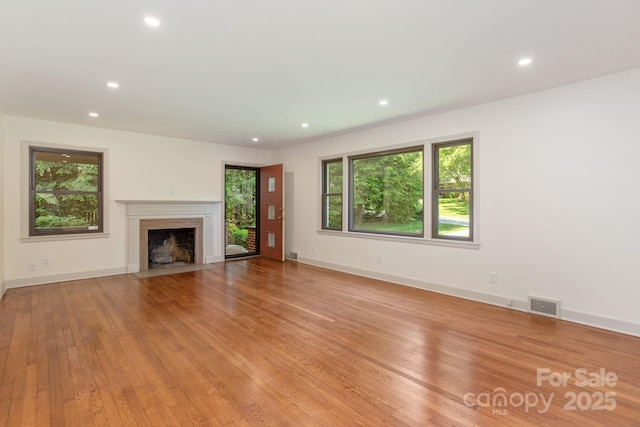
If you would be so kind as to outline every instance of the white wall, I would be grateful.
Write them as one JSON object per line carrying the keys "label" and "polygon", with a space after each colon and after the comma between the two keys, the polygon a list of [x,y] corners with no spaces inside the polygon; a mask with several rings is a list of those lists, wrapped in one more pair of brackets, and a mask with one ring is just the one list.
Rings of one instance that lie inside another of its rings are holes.
{"label": "white wall", "polygon": [[[291,225],[288,251],[296,251],[303,261],[503,305],[513,300],[513,308],[526,309],[526,295],[560,299],[564,319],[640,335],[638,256],[640,198],[635,190],[640,177],[640,68],[631,71],[510,99],[337,136],[275,152],[273,162],[283,162],[287,173],[295,179],[294,195],[288,199],[288,211],[295,211],[295,224]],[[463,133],[479,131],[479,170],[478,181],[480,249],[476,250],[382,241],[318,233],[320,209],[320,180],[319,157]],[[498,273],[498,284],[488,284],[488,274],[493,271]],[[382,264],[375,263],[377,255],[381,256]]]}
{"label": "white wall", "polygon": [[[223,161],[243,163],[269,164],[271,155],[268,151],[110,130],[9,116],[4,116],[4,150],[5,208],[4,223],[5,267],[4,276],[8,287],[75,278],[121,273],[125,271],[125,206],[115,202],[122,199],[137,200],[201,200],[214,201],[223,199]],[[108,149],[107,179],[108,191],[106,202],[109,237],[96,239],[40,242],[25,242],[21,240],[21,222],[27,214],[22,212],[20,184],[24,168],[29,167],[21,158],[21,141],[70,145],[80,147]],[[37,272],[27,271],[28,262],[36,262]],[[42,267],[41,258],[50,258],[51,267]]]}
{"label": "white wall", "polygon": [[[4,246],[4,278],[6,287],[54,281],[59,278],[118,273],[125,268],[124,206],[115,203],[116,199],[222,200],[222,160],[247,164],[284,163],[290,189],[287,193],[287,252],[295,251],[303,261],[503,305],[512,300],[515,308],[524,309],[527,294],[561,299],[563,318],[640,335],[640,289],[637,271],[640,224],[636,219],[640,201],[634,189],[640,177],[637,161],[640,156],[640,68],[631,71],[506,100],[346,134],[274,152],[100,129],[10,116],[5,116],[0,134],[0,163],[3,167],[4,191],[4,213],[0,233]],[[475,250],[383,241],[319,234],[319,157],[463,133],[479,131],[479,185],[480,249]],[[20,241],[21,207],[20,183],[23,166],[20,155],[21,140],[109,149],[108,239],[26,243]],[[52,266],[29,273],[27,263],[49,257]],[[488,272],[498,272],[498,284],[488,284]],[[379,254],[383,264],[375,262]]]}
{"label": "white wall", "polygon": [[[4,207],[4,131],[3,133],[4,123],[2,110],[0,107],[0,218],[5,218]],[[4,221],[0,219],[0,298],[1,300],[5,292],[4,256]]]}

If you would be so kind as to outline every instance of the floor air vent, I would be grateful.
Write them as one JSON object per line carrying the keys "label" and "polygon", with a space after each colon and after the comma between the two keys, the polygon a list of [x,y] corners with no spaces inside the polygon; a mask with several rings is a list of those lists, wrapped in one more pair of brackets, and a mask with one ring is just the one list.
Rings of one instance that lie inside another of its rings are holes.
{"label": "floor air vent", "polygon": [[551,317],[560,318],[560,300],[555,300],[549,299],[530,296],[529,295],[528,300],[529,312],[542,315]]}
{"label": "floor air vent", "polygon": [[298,259],[298,253],[296,252],[291,252],[287,254],[286,254],[285,258],[289,260],[297,261]]}

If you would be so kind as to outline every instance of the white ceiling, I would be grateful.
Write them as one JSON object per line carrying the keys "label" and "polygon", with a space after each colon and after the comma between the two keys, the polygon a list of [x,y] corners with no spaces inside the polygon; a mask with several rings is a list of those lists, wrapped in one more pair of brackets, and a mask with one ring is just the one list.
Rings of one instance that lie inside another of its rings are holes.
{"label": "white ceiling", "polygon": [[[640,67],[640,0],[234,0],[230,1],[196,0],[0,0],[0,107],[6,114],[219,143],[276,148],[393,120],[459,108]],[[145,15],[157,16],[163,24],[155,30],[142,23]],[[530,67],[518,67],[517,60],[530,55],[534,61]],[[109,79],[121,83],[117,91],[106,87]],[[377,104],[382,98],[390,100],[385,108]],[[101,114],[97,119],[88,117],[90,110]]]}

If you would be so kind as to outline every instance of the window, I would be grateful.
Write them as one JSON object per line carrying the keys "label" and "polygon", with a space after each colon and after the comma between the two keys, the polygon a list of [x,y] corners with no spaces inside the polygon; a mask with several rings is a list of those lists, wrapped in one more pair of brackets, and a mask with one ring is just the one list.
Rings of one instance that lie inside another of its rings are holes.
{"label": "window", "polygon": [[443,143],[433,145],[433,198],[432,237],[456,240],[473,240],[473,193],[472,178],[473,174],[472,165],[472,140],[466,140]]}
{"label": "window", "polygon": [[322,194],[322,229],[342,230],[342,205],[343,201],[342,197],[343,185],[343,163],[341,158],[338,159],[326,160],[322,162],[323,173]]}
{"label": "window", "polygon": [[350,204],[349,208],[350,214],[349,231],[366,232],[380,234],[423,236],[423,201],[424,197],[423,186],[423,146],[355,156],[350,157],[349,184]]}
{"label": "window", "polygon": [[103,153],[40,147],[29,147],[30,170],[29,236],[92,233],[103,232]]}
{"label": "window", "polygon": [[[342,232],[365,238],[380,238],[386,240],[400,240],[407,242],[469,248],[478,248],[478,230],[474,208],[477,203],[474,197],[474,164],[477,151],[477,133],[451,138],[441,138],[410,146],[398,146],[381,151],[339,156],[322,161],[322,229]],[[346,169],[343,178],[343,164]]]}

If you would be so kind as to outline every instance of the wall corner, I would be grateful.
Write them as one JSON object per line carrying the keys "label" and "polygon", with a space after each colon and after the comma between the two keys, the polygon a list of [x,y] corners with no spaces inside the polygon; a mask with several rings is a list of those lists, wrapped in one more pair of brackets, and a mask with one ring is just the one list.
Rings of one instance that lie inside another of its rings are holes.
{"label": "wall corner", "polygon": [[5,166],[4,165],[5,158],[4,131],[4,118],[1,105],[0,108],[0,301],[2,298],[6,290],[4,266],[5,266],[5,220],[6,216],[4,206],[5,206],[4,187]]}

